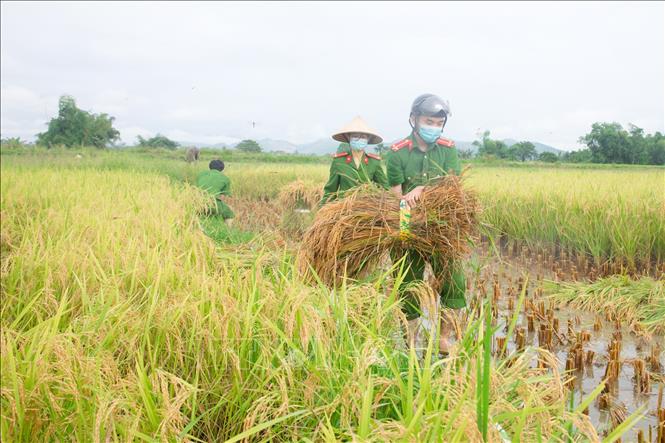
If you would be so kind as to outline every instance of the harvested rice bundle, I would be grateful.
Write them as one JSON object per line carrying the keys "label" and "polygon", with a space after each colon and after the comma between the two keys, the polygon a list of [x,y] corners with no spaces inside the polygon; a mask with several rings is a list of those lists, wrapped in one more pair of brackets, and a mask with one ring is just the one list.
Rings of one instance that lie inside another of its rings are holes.
{"label": "harvested rice bundle", "polygon": [[305,209],[314,209],[321,199],[323,195],[323,191],[321,185],[310,181],[304,181],[299,179],[290,183],[282,188],[279,194],[278,200],[281,206],[286,210]]}
{"label": "harvested rice bundle", "polygon": [[388,251],[399,254],[407,249],[415,250],[430,261],[434,256],[444,264],[452,263],[470,252],[471,240],[476,237],[479,211],[478,201],[474,194],[464,190],[462,177],[454,176],[445,176],[426,188],[418,205],[411,210],[410,233],[407,239],[400,238],[400,222],[399,201],[391,192],[379,190],[371,186],[365,186],[348,193],[345,198],[325,204],[318,212],[313,223],[304,236],[298,258],[299,268],[306,276],[312,269],[325,284],[333,285],[344,275],[354,278],[366,267],[374,264]]}

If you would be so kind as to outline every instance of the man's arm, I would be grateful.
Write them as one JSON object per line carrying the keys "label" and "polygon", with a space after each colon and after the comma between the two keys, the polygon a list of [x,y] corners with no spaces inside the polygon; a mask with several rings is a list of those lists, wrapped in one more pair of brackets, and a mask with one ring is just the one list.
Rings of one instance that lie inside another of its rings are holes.
{"label": "man's arm", "polygon": [[401,184],[399,184],[394,186],[393,186],[390,188],[393,193],[395,194],[398,199],[402,199],[402,191]]}
{"label": "man's arm", "polygon": [[324,194],[321,201],[320,200],[319,205],[323,205],[338,191],[340,182],[340,176],[337,170],[334,159],[330,167],[329,178],[328,182],[324,186]]}
{"label": "man's arm", "polygon": [[402,198],[402,185],[405,181],[401,163],[397,153],[395,152],[388,157],[387,166],[387,181],[390,188],[393,193],[400,199]]}

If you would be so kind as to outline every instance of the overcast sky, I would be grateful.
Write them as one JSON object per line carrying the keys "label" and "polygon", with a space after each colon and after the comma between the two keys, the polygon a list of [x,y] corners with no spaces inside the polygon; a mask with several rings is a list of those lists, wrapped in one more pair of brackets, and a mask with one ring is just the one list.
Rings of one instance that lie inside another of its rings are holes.
{"label": "overcast sky", "polygon": [[326,137],[359,113],[389,141],[409,134],[407,119],[412,99],[428,91],[449,99],[453,113],[445,132],[456,140],[474,140],[479,129],[490,129],[494,137],[539,141],[564,149],[578,148],[577,140],[596,121],[631,122],[651,132],[665,130],[664,3],[393,3],[142,3],[1,3],[1,137],[19,136],[31,140],[57,112],[58,96],[72,94],[81,108],[113,115],[124,142],[133,143],[137,135],[149,136],[159,132],[177,140],[214,143],[234,138],[275,138],[300,143]]}

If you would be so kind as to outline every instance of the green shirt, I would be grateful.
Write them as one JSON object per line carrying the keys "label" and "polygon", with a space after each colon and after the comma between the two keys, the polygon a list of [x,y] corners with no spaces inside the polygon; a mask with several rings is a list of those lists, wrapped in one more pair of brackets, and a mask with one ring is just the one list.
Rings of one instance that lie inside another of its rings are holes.
{"label": "green shirt", "polygon": [[388,183],[390,187],[401,185],[403,193],[408,193],[416,187],[425,185],[431,180],[452,172],[457,175],[461,173],[461,168],[458,156],[458,152],[452,141],[442,138],[433,143],[429,144],[424,152],[418,147],[413,131],[410,136],[393,145],[387,163],[387,173]]}
{"label": "green shirt", "polygon": [[322,204],[335,198],[346,191],[361,184],[372,182],[378,184],[381,188],[387,189],[388,185],[380,157],[372,154],[363,153],[358,167],[355,163],[348,144],[340,144],[337,153],[333,155],[333,160],[330,169],[329,179],[324,188],[324,195],[322,200]]}
{"label": "green shirt", "polygon": [[208,209],[208,214],[212,215],[215,214],[227,219],[234,218],[235,215],[232,209],[224,202],[217,197],[220,195],[230,196],[231,195],[229,178],[224,175],[221,171],[215,170],[208,170],[199,174],[197,178],[197,186],[211,195],[215,200],[215,206]]}
{"label": "green shirt", "polygon": [[230,180],[221,171],[215,170],[208,170],[200,173],[197,178],[196,182],[198,187],[204,190],[213,196],[224,195],[231,196],[230,187]]}

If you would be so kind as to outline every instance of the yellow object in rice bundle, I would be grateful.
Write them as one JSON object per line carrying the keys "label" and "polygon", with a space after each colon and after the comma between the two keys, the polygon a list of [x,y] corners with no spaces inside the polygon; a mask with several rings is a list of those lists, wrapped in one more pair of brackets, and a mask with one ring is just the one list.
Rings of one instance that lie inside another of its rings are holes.
{"label": "yellow object in rice bundle", "polygon": [[400,200],[400,217],[399,221],[400,225],[400,237],[403,241],[408,240],[411,234],[410,229],[411,213],[410,208],[405,200]]}

